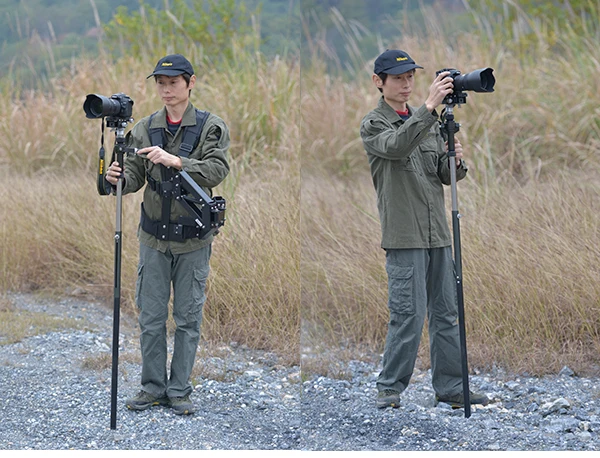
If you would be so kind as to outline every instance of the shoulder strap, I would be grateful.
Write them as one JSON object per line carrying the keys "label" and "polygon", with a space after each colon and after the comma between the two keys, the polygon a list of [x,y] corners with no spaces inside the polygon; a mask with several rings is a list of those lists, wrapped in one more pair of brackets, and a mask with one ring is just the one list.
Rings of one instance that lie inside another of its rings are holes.
{"label": "shoulder strap", "polygon": [[198,146],[203,128],[204,125],[210,113],[206,111],[195,109],[196,113],[196,124],[191,126],[186,126],[184,129],[182,142],[179,149],[179,155],[183,157],[188,157],[191,152]]}
{"label": "shoulder strap", "polygon": [[150,127],[155,116],[159,112],[155,112],[150,115],[148,125],[148,131],[150,138],[152,146],[158,146],[162,148],[165,143],[164,132],[164,128],[152,128]]}
{"label": "shoulder strap", "polygon": [[[204,125],[210,113],[202,110],[196,109],[196,124],[184,128],[182,143],[181,143],[179,151],[180,156],[187,157],[198,146]],[[156,112],[150,115],[148,125],[148,131],[152,145],[163,147],[164,143],[164,128],[151,128],[152,121],[158,112]]]}

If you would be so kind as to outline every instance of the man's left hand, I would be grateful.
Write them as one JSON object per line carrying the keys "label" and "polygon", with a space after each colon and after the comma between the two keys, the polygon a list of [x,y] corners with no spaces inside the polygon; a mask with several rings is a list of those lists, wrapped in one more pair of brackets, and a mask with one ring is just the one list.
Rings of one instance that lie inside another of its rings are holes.
{"label": "man's left hand", "polygon": [[[454,144],[455,148],[456,158],[455,156],[456,162],[456,166],[458,167],[460,166],[463,155],[463,149],[462,145],[459,140],[455,138]],[[446,149],[447,152],[448,150],[448,142],[445,143]]]}

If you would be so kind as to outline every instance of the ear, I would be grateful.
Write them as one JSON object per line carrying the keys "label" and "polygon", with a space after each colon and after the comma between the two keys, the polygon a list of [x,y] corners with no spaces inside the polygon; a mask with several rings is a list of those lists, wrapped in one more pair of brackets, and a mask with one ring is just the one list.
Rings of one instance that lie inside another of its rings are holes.
{"label": "ear", "polygon": [[372,80],[376,87],[380,89],[383,87],[384,83],[382,80],[377,74],[373,74],[372,76]]}
{"label": "ear", "polygon": [[192,75],[190,78],[190,82],[189,83],[188,88],[191,89],[195,86],[196,79],[196,75]]}

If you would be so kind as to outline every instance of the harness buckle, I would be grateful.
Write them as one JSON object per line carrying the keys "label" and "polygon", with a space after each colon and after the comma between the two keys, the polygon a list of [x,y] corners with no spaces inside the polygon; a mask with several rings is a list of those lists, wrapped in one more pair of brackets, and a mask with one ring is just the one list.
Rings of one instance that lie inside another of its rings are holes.
{"label": "harness buckle", "polygon": [[193,151],[193,145],[186,143],[182,142],[179,148],[180,154],[181,156],[181,152],[186,153],[186,157],[187,156]]}
{"label": "harness buckle", "polygon": [[162,181],[164,182],[160,182],[160,195],[165,199],[171,199],[173,194],[173,182],[171,181]]}

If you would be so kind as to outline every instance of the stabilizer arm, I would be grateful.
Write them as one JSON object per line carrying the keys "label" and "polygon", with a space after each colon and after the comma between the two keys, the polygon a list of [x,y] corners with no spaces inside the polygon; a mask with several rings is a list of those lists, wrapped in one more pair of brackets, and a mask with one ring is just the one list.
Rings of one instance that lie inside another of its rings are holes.
{"label": "stabilizer arm", "polygon": [[178,171],[173,179],[175,198],[189,213],[194,219],[196,224],[201,228],[199,238],[205,238],[211,235],[217,234],[220,227],[224,225],[225,221],[226,201],[220,196],[210,197],[191,177],[186,171]]}

